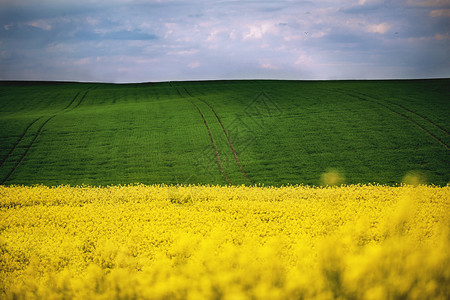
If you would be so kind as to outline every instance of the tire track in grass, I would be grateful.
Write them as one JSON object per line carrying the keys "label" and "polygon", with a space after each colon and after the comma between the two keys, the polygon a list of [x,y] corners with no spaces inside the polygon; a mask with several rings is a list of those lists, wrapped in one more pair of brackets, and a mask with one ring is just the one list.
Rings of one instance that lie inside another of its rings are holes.
{"label": "tire track in grass", "polygon": [[423,119],[446,134],[450,136],[450,132],[443,128],[426,117],[407,108],[402,105],[395,103],[391,101],[385,100],[387,102],[397,106]]}
{"label": "tire track in grass", "polygon": [[63,110],[65,110],[69,108],[78,96],[80,93],[79,91],[72,100]]}
{"label": "tire track in grass", "polygon": [[178,89],[179,88],[177,88],[174,86],[173,86],[172,82],[169,82],[170,87],[171,87],[176,90],[176,91],[181,98],[185,98],[183,96]]}
{"label": "tire track in grass", "polygon": [[[450,150],[450,147],[446,144],[440,139],[428,130],[412,119],[406,115],[393,109],[390,107],[378,101],[371,99],[367,98],[368,96],[363,94],[357,95],[359,94],[351,94],[344,91],[338,91],[340,92],[353,97],[359,99],[363,101],[368,101],[377,104],[402,117],[423,131],[432,138],[445,148],[445,149]],[[366,97],[366,98],[362,98],[362,97]]]}
{"label": "tire track in grass", "polygon": [[98,88],[96,87],[98,86],[91,86],[87,88],[83,95],[75,106],[70,107],[74,102],[77,97],[79,96],[80,92],[78,92],[74,98],[69,104],[67,107],[57,113],[56,115],[60,113],[70,112],[71,111],[79,106],[83,101],[87,95],[89,91],[89,90]]}
{"label": "tire track in grass", "polygon": [[240,170],[242,174],[249,183],[252,183],[243,169],[240,163],[236,152],[232,142],[220,118],[216,112],[213,108],[209,103],[202,99],[198,98],[201,101],[207,105],[214,114],[216,118],[221,126],[224,133],[228,141],[230,147],[233,153],[235,160],[236,163]]}
{"label": "tire track in grass", "polygon": [[85,98],[88,93],[90,88],[88,88],[88,89],[81,98],[79,102],[73,107],[66,111],[66,112],[71,111],[79,106]]}
{"label": "tire track in grass", "polygon": [[383,104],[375,102],[376,101],[372,101],[370,102],[374,102],[386,108],[392,112],[397,114],[401,116],[413,124],[417,127],[422,130],[427,134],[434,139],[445,148],[450,151],[450,147],[447,145],[440,139],[430,132],[430,131],[423,127],[415,121],[403,114],[394,110],[387,106]]}
{"label": "tire track in grass", "polygon": [[[10,156],[25,136],[27,132],[33,124],[43,117],[42,115],[41,117],[39,117],[33,121],[27,126],[25,130],[19,138],[15,143],[9,152],[2,160],[0,163],[0,168],[2,167],[5,162]],[[71,101],[62,111],[67,110],[73,103],[76,99],[80,93],[81,92],[78,92]]]}
{"label": "tire track in grass", "polygon": [[[382,106],[406,119],[422,130],[429,135],[448,150],[450,150],[450,147],[443,141],[428,130],[415,121],[411,118],[404,114],[395,110],[388,106],[378,101],[372,97],[368,95],[360,93],[357,93],[360,95],[367,98],[366,99],[366,100],[377,104]],[[400,106],[399,107],[423,119],[429,123],[433,126],[439,129],[448,135],[449,133],[444,129],[430,120],[408,109],[401,105],[392,102],[392,101],[384,100],[392,105]]]}
{"label": "tire track in grass", "polygon": [[[239,161],[239,159],[236,152],[232,142],[220,118],[216,112],[210,104],[206,101],[202,99],[198,98],[200,101],[207,105],[214,114],[216,118],[221,126],[225,136],[226,136],[229,145],[232,151],[237,165],[244,177],[249,183],[252,183],[243,169]],[[191,97],[193,97],[193,96],[184,86],[183,88],[187,94]]]}
{"label": "tire track in grass", "polygon": [[39,117],[33,121],[27,126],[25,130],[19,138],[14,144],[10,151],[9,152],[2,160],[0,163],[0,169],[6,161],[10,156],[25,136],[27,132],[33,124],[37,122],[38,120],[42,118],[42,117],[43,116]]}
{"label": "tire track in grass", "polygon": [[196,104],[189,100],[188,101],[194,105],[200,114],[203,120],[206,127],[212,144],[214,148],[216,159],[218,165],[221,172],[225,178],[227,182],[231,185],[232,185],[231,181],[230,181],[225,172],[222,166],[217,148],[215,143],[210,129],[208,125],[207,121],[204,116],[200,109]]}
{"label": "tire track in grass", "polygon": [[[445,129],[434,122],[425,116],[422,115],[402,105],[389,100],[384,100],[384,102],[386,102],[392,105],[393,105],[397,106],[406,111],[424,120],[431,125],[435,127],[447,135],[450,135],[450,132],[449,132]],[[364,97],[368,98],[372,98],[371,99],[367,99],[374,102],[379,102],[373,97],[369,95],[358,92],[357,94],[358,94]]]}
{"label": "tire track in grass", "polygon": [[[188,101],[195,107],[201,116],[207,129],[210,139],[212,145],[214,149],[217,164],[221,172],[228,184],[232,185],[232,182],[230,181],[223,168],[217,148],[213,138],[212,133],[210,129],[206,119],[200,109],[193,101],[189,100],[186,101]],[[177,87],[172,86],[171,82],[169,86],[173,87],[182,98],[185,98],[178,89]],[[183,87],[182,87],[187,94],[191,97],[193,96]]]}
{"label": "tire track in grass", "polygon": [[[2,181],[0,184],[4,184],[20,165],[25,158],[34,143],[40,135],[44,127],[48,122],[59,114],[62,113],[71,111],[79,106],[86,96],[88,92],[92,87],[89,87],[80,100],[77,104],[71,108],[69,108],[74,102],[78,96],[79,96],[80,92],[78,92],[69,104],[63,109],[57,113],[47,118],[39,128],[31,143],[27,146],[25,151],[14,167],[10,171]],[[28,126],[23,134],[20,138],[16,143],[13,148],[8,155],[8,158],[14,150],[23,138],[27,132],[30,127],[37,121],[44,117],[42,116],[35,120]],[[0,168],[3,164],[5,160],[6,162],[7,156],[2,163]]]}
{"label": "tire track in grass", "polygon": [[28,152],[41,133],[44,127],[49,121],[55,117],[56,117],[56,114],[47,119],[40,127],[38,130],[38,131],[31,142],[27,147],[25,151],[17,163],[14,167],[6,176],[1,183],[3,185],[9,178],[19,166],[22,162],[28,153]]}
{"label": "tire track in grass", "polygon": [[184,87],[182,87],[185,92],[191,97],[194,98],[192,94]]}

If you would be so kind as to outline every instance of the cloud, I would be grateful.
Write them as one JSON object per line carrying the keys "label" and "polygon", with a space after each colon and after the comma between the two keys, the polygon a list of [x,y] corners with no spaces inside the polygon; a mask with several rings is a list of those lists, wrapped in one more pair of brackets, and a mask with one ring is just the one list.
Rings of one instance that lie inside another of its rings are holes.
{"label": "cloud", "polygon": [[91,58],[84,58],[77,60],[73,61],[73,64],[76,65],[85,65],[91,63]]}
{"label": "cloud", "polygon": [[100,24],[102,22],[98,19],[94,18],[88,16],[86,19],[86,23],[92,26],[96,26]]}
{"label": "cloud", "polygon": [[439,34],[439,33],[435,35],[435,38],[438,40],[449,40],[450,38],[450,37],[449,33],[443,34]]}
{"label": "cloud", "polygon": [[429,15],[432,17],[450,17],[450,9],[435,9],[437,10],[432,10]]}
{"label": "cloud", "polygon": [[369,5],[380,4],[384,2],[384,0],[358,0],[358,4],[362,6],[365,5]]}
{"label": "cloud", "polygon": [[379,23],[381,24],[377,24],[367,25],[366,29],[368,32],[375,33],[384,34],[389,30],[391,26],[387,23]]}
{"label": "cloud", "polygon": [[185,50],[175,51],[171,51],[167,52],[167,55],[184,56],[187,55],[192,55],[198,53],[198,50],[190,49],[192,50]]}
{"label": "cloud", "polygon": [[303,65],[301,66],[307,65],[311,65],[313,62],[313,58],[310,56],[304,54],[300,54],[302,55],[299,55],[294,63],[296,65]]}
{"label": "cloud", "polygon": [[450,69],[447,54],[449,48],[448,1],[412,0],[401,1],[367,0],[274,1],[254,0],[229,1],[213,0],[173,0],[167,1],[123,0],[90,0],[68,1],[46,0],[0,1],[0,79],[45,79],[88,80],[123,82],[195,79],[250,78],[325,79],[415,77],[449,77]]}
{"label": "cloud", "polygon": [[200,62],[199,61],[195,61],[193,62],[192,62],[188,64],[189,68],[194,69],[199,67],[200,66]]}
{"label": "cloud", "polygon": [[142,32],[138,30],[127,31],[123,30],[121,31],[116,31],[108,32],[104,34],[99,34],[99,38],[108,40],[152,40],[157,39],[156,35],[143,32]]}
{"label": "cloud", "polygon": [[35,21],[26,23],[28,24],[28,25],[45,30],[49,30],[52,29],[52,24],[51,26],[47,20],[37,20]]}
{"label": "cloud", "polygon": [[423,6],[430,7],[437,7],[450,6],[450,0],[408,0],[408,4],[413,5]]}
{"label": "cloud", "polygon": [[277,26],[271,22],[263,22],[259,24],[249,25],[246,33],[243,34],[243,40],[256,39],[261,39],[265,34],[269,33],[276,34],[278,31]]}
{"label": "cloud", "polygon": [[281,68],[270,63],[265,62],[267,63],[262,63],[260,64],[261,68],[271,70],[278,70]]}
{"label": "cloud", "polygon": [[251,39],[260,39],[266,31],[266,29],[259,26],[250,26],[248,33],[244,34],[243,38],[244,40]]}

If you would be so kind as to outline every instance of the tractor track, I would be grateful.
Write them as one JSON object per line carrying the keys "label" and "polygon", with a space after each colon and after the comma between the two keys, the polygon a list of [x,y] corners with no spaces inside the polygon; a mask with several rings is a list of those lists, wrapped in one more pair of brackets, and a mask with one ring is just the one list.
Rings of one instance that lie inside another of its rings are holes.
{"label": "tractor track", "polygon": [[[216,112],[210,104],[206,101],[202,99],[198,98],[196,98],[208,106],[215,116],[221,126],[224,133],[228,141],[228,143],[233,153],[234,158],[237,165],[240,171],[246,180],[250,183],[252,183],[243,169],[240,163],[236,152],[232,142],[220,118]],[[191,97],[194,98],[194,96],[184,87],[182,87],[187,94]]]}
{"label": "tractor track", "polygon": [[206,119],[200,109],[196,104],[189,100],[189,102],[193,104],[196,108],[200,114],[203,120],[206,127],[212,144],[214,149],[217,163],[221,172],[225,178],[227,182],[231,185],[232,185],[231,181],[230,181],[225,172],[222,166],[217,148],[213,138],[212,133],[209,127]]}
{"label": "tractor track", "polygon": [[181,98],[185,98],[184,97],[178,89],[178,88],[173,85],[172,82],[169,82],[170,87],[176,90],[176,91]]}
{"label": "tractor track", "polygon": [[443,132],[448,135],[450,135],[450,132],[438,125],[426,117],[411,110],[407,108],[402,105],[386,100],[386,102],[390,103],[399,107],[423,119],[433,126],[437,128]]}
{"label": "tractor track", "polygon": [[[445,129],[428,118],[406,107],[402,105],[389,100],[384,100],[384,102],[386,102],[392,105],[394,105],[422,119],[431,125],[435,127],[447,135],[450,135],[450,132]],[[374,102],[378,102],[375,98],[369,95],[362,93],[356,93],[362,96],[367,98],[367,101],[368,100]],[[372,99],[368,99],[368,98],[371,98]]]}
{"label": "tractor track", "polygon": [[373,98],[369,96],[362,94],[351,94],[347,92],[343,91],[338,91],[347,95],[354,97],[363,101],[366,101],[374,103],[387,109],[395,114],[396,114],[402,117],[423,131],[432,138],[445,148],[445,149],[450,150],[450,147],[440,139],[428,130],[412,119],[406,115],[393,109],[387,105],[384,104],[380,102],[369,98]]}
{"label": "tractor track", "polygon": [[[209,135],[210,139],[211,142],[214,149],[217,164],[221,172],[228,184],[232,185],[232,184],[225,172],[222,165],[219,154],[210,129],[207,121],[200,109],[192,100],[187,99],[197,110],[202,118]],[[185,98],[178,89],[178,88],[174,86],[170,82],[170,86],[175,89],[180,96],[181,98]],[[182,87],[187,94],[191,97],[193,96],[183,87]]]}
{"label": "tractor track", "polygon": [[[14,167],[10,171],[2,181],[0,184],[3,185],[15,171],[20,165],[25,158],[32,146],[40,135],[44,127],[48,122],[59,114],[62,113],[71,111],[79,106],[82,102],[86,96],[88,92],[92,87],[89,87],[76,105],[71,108],[70,107],[75,101],[78,96],[79,96],[80,92],[78,92],[68,105],[63,109],[47,118],[39,128],[36,134],[30,144],[26,147],[25,151]],[[44,116],[41,116],[28,125],[26,129],[13,146],[13,147],[7,155],[2,161],[0,165],[0,169],[4,163],[10,156],[17,147],[24,137],[31,126]]]}
{"label": "tractor track", "polygon": [[213,108],[209,103],[202,99],[198,98],[201,101],[207,105],[214,114],[222,128],[223,131],[228,141],[230,147],[233,153],[235,160],[236,163],[240,170],[242,174],[249,183],[252,183],[243,169],[240,163],[236,152],[232,142],[220,118],[216,112]]}
{"label": "tractor track", "polygon": [[27,126],[25,130],[19,138],[15,143],[9,152],[2,160],[0,163],[0,168],[2,167],[5,162],[13,152],[25,136],[30,127],[40,119],[43,117],[41,116],[33,121]]}
{"label": "tractor track", "polygon": [[194,96],[184,87],[182,87],[187,94],[191,97],[194,98]]}
{"label": "tractor track", "polygon": [[71,111],[79,106],[85,98],[89,91],[86,91],[82,97],[81,98],[79,102],[73,107],[66,111]]}
{"label": "tractor track", "polygon": [[64,110],[68,109],[72,104],[78,96],[80,93],[81,92],[77,92],[77,93],[70,103],[62,110]]}
{"label": "tractor track", "polygon": [[32,141],[27,147],[25,151],[17,163],[14,167],[6,176],[1,183],[3,185],[9,178],[19,166],[22,162],[28,153],[28,152],[41,133],[44,127],[49,121],[55,117],[56,117],[56,114],[47,119],[40,127],[38,130],[38,131]]}

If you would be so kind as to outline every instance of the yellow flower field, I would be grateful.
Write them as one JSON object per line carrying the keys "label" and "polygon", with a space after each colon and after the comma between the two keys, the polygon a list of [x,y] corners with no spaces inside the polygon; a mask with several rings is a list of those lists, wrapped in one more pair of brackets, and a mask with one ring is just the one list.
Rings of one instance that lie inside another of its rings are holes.
{"label": "yellow flower field", "polygon": [[448,299],[450,292],[450,186],[438,187],[425,185],[396,187],[365,185],[319,188],[305,186],[271,187],[219,186],[154,186],[133,185],[102,187],[44,187],[0,187],[0,299],[114,299],[407,299]]}

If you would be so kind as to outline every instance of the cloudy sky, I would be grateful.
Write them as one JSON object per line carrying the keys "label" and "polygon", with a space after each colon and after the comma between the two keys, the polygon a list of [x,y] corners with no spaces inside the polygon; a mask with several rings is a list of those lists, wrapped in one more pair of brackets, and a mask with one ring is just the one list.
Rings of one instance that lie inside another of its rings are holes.
{"label": "cloudy sky", "polygon": [[450,77],[450,0],[318,0],[308,1],[286,0],[189,0],[17,0],[0,0],[0,79],[123,82],[165,81],[174,80],[271,78],[276,79],[349,79]]}

